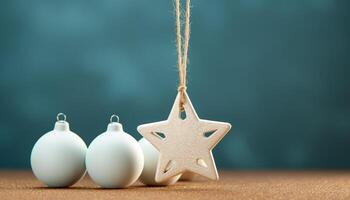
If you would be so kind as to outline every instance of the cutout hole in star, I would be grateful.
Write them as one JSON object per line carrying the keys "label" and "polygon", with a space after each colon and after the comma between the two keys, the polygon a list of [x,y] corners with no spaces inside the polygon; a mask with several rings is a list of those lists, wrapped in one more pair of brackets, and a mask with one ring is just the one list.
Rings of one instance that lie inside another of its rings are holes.
{"label": "cutout hole in star", "polygon": [[166,165],[166,166],[163,171],[164,174],[171,170],[174,166],[175,165],[175,161],[171,160],[169,160],[167,164]]}
{"label": "cutout hole in star", "polygon": [[181,112],[180,110],[179,117],[180,119],[185,120],[187,116],[186,113],[185,109],[184,111],[183,109]]}
{"label": "cutout hole in star", "polygon": [[208,138],[214,134],[217,130],[216,128],[216,130],[208,131],[203,134],[204,136],[204,137]]}
{"label": "cutout hole in star", "polygon": [[198,165],[206,168],[208,167],[206,163],[202,158],[198,158],[196,161]]}
{"label": "cutout hole in star", "polygon": [[166,135],[164,133],[160,132],[153,132],[151,133],[160,139],[164,140],[166,137]]}

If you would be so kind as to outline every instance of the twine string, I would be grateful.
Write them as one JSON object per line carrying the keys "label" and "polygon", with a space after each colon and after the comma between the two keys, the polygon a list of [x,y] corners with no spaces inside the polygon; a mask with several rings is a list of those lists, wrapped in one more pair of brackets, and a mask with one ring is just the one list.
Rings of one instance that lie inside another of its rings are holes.
{"label": "twine string", "polygon": [[[179,80],[178,91],[180,94],[180,110],[183,111],[186,98],[185,97],[185,92],[187,88],[186,84],[187,66],[188,52],[190,33],[190,0],[186,0],[185,21],[185,30],[184,30],[182,34],[182,22],[184,20],[182,19],[183,13],[180,6],[180,1],[182,0],[175,0],[175,4],[176,26],[176,30],[177,46],[178,62]],[[184,38],[182,42],[182,35],[183,33]]]}

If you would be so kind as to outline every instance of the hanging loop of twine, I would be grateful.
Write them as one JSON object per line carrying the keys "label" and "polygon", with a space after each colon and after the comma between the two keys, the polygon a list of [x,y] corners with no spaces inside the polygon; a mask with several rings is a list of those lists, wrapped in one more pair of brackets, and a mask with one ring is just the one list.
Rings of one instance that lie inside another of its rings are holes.
{"label": "hanging loop of twine", "polygon": [[[190,0],[186,0],[185,19],[185,29],[182,34],[182,24],[183,18],[182,20],[183,13],[180,6],[180,1],[182,0],[175,0],[175,5],[176,27],[177,48],[178,60],[179,81],[178,92],[181,94],[180,99],[180,110],[183,111],[186,98],[185,97],[185,92],[187,88],[186,83],[187,64],[188,52],[189,43],[190,31]],[[183,40],[182,42],[182,38],[183,36]]]}

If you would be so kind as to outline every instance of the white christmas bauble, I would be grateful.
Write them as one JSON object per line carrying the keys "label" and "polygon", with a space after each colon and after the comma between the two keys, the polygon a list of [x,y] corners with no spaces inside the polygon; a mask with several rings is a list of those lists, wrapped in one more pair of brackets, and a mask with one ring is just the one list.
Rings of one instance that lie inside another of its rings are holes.
{"label": "white christmas bauble", "polygon": [[87,147],[83,140],[76,134],[70,131],[68,121],[60,120],[55,123],[54,130],[43,135],[35,144],[31,153],[31,165],[34,175],[43,183],[50,187],[66,187],[72,185],[82,178],[86,172],[85,163],[85,156]]}
{"label": "white christmas bauble", "polygon": [[123,131],[122,124],[115,122],[111,122],[108,126],[107,131],[103,133],[94,139],[87,150],[86,159],[86,165],[88,173],[94,182],[104,188],[122,188],[127,187],[134,183],[137,180],[141,173],[143,168],[144,159],[142,151],[136,140],[131,136]]}
{"label": "white christmas bauble", "polygon": [[147,185],[153,186],[170,185],[176,183],[179,178],[180,178],[181,174],[177,176],[171,178],[165,181],[161,182],[157,182],[155,181],[155,177],[159,155],[159,151],[150,143],[144,138],[143,138],[139,140],[139,143],[144,155],[144,166],[140,179],[141,182]]}

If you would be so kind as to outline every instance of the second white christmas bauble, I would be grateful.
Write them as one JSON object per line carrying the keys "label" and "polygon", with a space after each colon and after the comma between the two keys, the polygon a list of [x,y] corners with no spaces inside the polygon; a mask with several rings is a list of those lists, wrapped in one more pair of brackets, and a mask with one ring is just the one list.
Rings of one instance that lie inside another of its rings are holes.
{"label": "second white christmas bauble", "polygon": [[113,115],[106,131],[94,139],[87,150],[86,159],[86,165],[88,173],[95,183],[104,188],[124,188],[129,186],[135,182],[139,177],[142,171],[144,162],[144,157],[141,149],[136,140],[131,136],[123,131],[122,124],[116,122],[112,122]]}
{"label": "second white christmas bauble", "polygon": [[[41,182],[50,187],[66,187],[72,185],[82,178],[86,172],[85,163],[85,155],[87,147],[83,140],[76,134],[70,131],[69,124],[65,120],[65,115],[60,113],[57,117],[58,119],[53,130],[43,135],[35,144],[31,153],[31,166],[34,174]],[[64,120],[59,120],[59,116],[64,116]]]}
{"label": "second white christmas bauble", "polygon": [[147,185],[154,186],[161,186],[170,185],[176,183],[179,178],[180,178],[181,174],[161,182],[156,182],[155,180],[155,176],[157,168],[157,165],[159,157],[159,151],[150,143],[144,138],[143,138],[139,140],[139,143],[144,155],[144,166],[140,179],[141,182]]}

